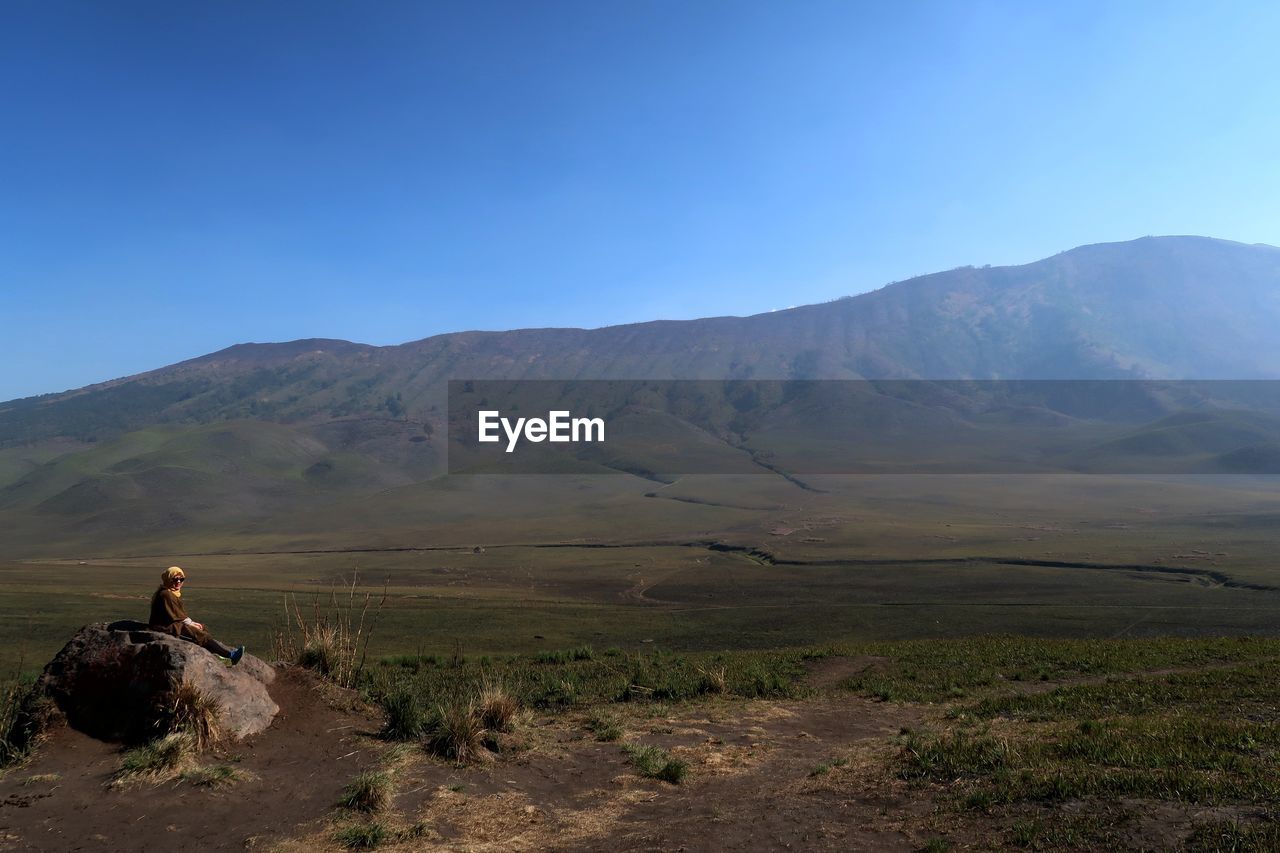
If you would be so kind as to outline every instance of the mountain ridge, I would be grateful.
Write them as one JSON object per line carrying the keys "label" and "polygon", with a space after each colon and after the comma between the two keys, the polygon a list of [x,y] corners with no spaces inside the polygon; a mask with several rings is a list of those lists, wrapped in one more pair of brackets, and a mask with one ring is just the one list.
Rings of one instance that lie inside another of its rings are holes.
{"label": "mountain ridge", "polygon": [[[368,536],[398,543],[425,518],[459,518],[490,504],[483,488],[459,504],[457,478],[445,477],[448,379],[985,379],[1280,378],[1280,249],[1201,238],[1145,238],[1127,243],[1093,244],[1019,267],[959,267],[830,302],[759,314],[578,329],[564,328],[455,332],[384,347],[326,338],[240,344],[148,372],[71,391],[0,404],[0,518],[12,547],[30,553],[55,553],[77,541],[87,547],[168,548],[250,533],[267,541],[321,541],[337,531]],[[960,442],[1020,452],[1057,470],[1158,469],[1168,460],[1169,469],[1239,474],[1280,468],[1280,418],[1247,422],[1224,414],[1205,424],[1158,421],[1180,413],[1179,395],[1145,394],[1139,421],[1093,426],[1026,399],[1012,408],[950,408],[885,399],[873,410],[899,426],[881,429],[846,406],[737,410],[737,402],[713,391],[691,418],[672,410],[633,422],[734,471],[777,474],[788,490],[807,488],[786,470],[803,472],[807,449],[797,455],[794,428],[818,426],[814,452],[860,440],[909,465],[921,453]],[[652,441],[620,441],[575,470],[627,472],[638,502],[627,515],[668,519],[668,502],[643,500],[669,457]],[[555,517],[579,499],[570,478],[550,491],[529,492],[530,510]],[[1069,453],[1037,439],[1059,425],[1070,431]]]}
{"label": "mountain ridge", "polygon": [[821,303],[751,315],[651,321],[586,329],[558,327],[444,333],[396,345],[378,346],[323,337],[276,343],[244,343],[149,371],[69,391],[0,403],[0,446],[45,439],[113,434],[153,423],[205,423],[243,417],[290,422],[386,415],[426,420],[441,408],[447,378],[775,379],[1196,378],[1280,378],[1280,344],[1270,330],[1280,326],[1280,249],[1203,237],[1144,237],[1132,241],[1081,246],[1029,264],[999,267],[960,267],[889,284],[877,290]]}
{"label": "mountain ridge", "polygon": [[257,363],[273,361],[269,356],[288,353],[297,356],[302,348],[313,348],[318,354],[334,351],[371,353],[398,350],[429,349],[433,343],[445,340],[477,340],[496,336],[557,334],[594,336],[624,330],[640,331],[697,324],[747,323],[825,310],[831,306],[874,299],[899,288],[923,288],[935,286],[935,279],[974,270],[1002,272],[1035,268],[1059,260],[1148,243],[1176,242],[1274,252],[1280,255],[1280,248],[1264,243],[1249,244],[1217,238],[1189,235],[1144,236],[1133,240],[1082,245],[1036,261],[1014,265],[978,267],[967,265],[892,282],[867,292],[834,298],[823,302],[745,315],[729,314],[682,320],[656,319],[595,327],[549,326],[501,330],[471,329],[446,332],[398,344],[378,345],[332,338],[308,338],[277,342],[239,342],[216,351],[138,373],[106,380],[81,387],[0,402],[0,408],[25,401],[49,399],[112,386],[169,371],[228,360]]}

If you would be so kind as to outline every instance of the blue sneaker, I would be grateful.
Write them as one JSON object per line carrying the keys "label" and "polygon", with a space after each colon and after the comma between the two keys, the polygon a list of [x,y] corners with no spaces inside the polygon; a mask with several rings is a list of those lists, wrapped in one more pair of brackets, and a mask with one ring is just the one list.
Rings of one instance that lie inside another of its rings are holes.
{"label": "blue sneaker", "polygon": [[234,649],[229,656],[230,661],[233,666],[239,663],[244,654],[245,646],[241,645]]}

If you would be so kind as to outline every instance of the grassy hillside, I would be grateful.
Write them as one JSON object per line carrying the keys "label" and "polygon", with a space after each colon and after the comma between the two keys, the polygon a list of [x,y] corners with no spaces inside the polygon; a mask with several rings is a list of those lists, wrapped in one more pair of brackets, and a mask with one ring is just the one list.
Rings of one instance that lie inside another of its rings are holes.
{"label": "grassy hillside", "polygon": [[1268,378],[1280,376],[1280,346],[1272,333],[1280,318],[1280,249],[1181,236],[1088,246],[1021,267],[964,268],[922,277],[853,298],[751,317],[646,323],[593,330],[555,329],[456,333],[394,347],[371,347],[332,340],[243,345],[149,373],[76,391],[0,404],[0,446],[61,436],[101,438],[158,423],[199,423],[244,417],[285,422],[364,416],[406,417],[421,422],[440,415],[446,378],[1103,378],[1126,377]]}

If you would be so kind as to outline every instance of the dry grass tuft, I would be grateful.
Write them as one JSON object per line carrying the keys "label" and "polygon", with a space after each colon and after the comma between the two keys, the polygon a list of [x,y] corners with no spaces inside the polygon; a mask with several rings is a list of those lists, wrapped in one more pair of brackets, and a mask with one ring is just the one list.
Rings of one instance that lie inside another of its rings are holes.
{"label": "dry grass tuft", "polygon": [[50,784],[58,781],[62,778],[60,774],[56,773],[47,773],[43,774],[38,774],[30,776],[23,780],[21,784],[25,786],[41,784]]}
{"label": "dry grass tuft", "polygon": [[486,760],[491,756],[484,743],[487,732],[475,705],[469,702],[455,701],[447,704],[438,705],[434,708],[424,741],[425,748],[433,754],[454,760],[457,764],[466,764]]}
{"label": "dry grass tuft", "polygon": [[520,708],[518,700],[498,681],[486,680],[482,685],[476,705],[476,711],[483,726],[491,731],[498,732],[507,732],[512,729]]}
{"label": "dry grass tuft", "polygon": [[285,596],[285,626],[277,628],[273,641],[273,654],[279,659],[293,661],[314,670],[342,687],[356,687],[365,666],[368,644],[387,597],[385,584],[380,600],[374,605],[374,592],[357,593],[358,575],[353,575],[348,582],[345,578],[341,587],[330,588],[328,606],[322,606],[320,596],[314,598],[311,616],[304,615],[295,596]]}
{"label": "dry grass tuft", "polygon": [[192,767],[181,772],[178,777],[183,781],[201,787],[209,787],[214,788],[225,787],[253,776],[228,765],[206,765]]}
{"label": "dry grass tuft", "polygon": [[171,731],[178,732],[185,731],[191,735],[194,743],[194,750],[198,752],[204,751],[220,741],[223,733],[220,722],[222,711],[221,703],[216,699],[205,694],[196,687],[185,681],[174,693],[169,713]]}
{"label": "dry grass tuft", "polygon": [[727,668],[722,665],[717,667],[697,667],[697,671],[700,675],[700,686],[701,692],[719,695],[728,692]]}

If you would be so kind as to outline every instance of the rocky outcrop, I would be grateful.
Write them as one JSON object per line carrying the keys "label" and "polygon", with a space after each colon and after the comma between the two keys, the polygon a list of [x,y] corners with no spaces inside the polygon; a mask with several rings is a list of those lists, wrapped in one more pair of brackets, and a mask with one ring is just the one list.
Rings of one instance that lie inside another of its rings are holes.
{"label": "rocky outcrop", "polygon": [[96,623],[82,628],[46,667],[35,689],[55,702],[71,726],[103,740],[144,741],[168,731],[173,719],[176,690],[185,683],[219,704],[219,722],[223,732],[238,739],[265,730],[279,709],[266,688],[276,678],[273,668],[247,653],[237,667],[230,667],[223,659],[192,643],[150,630],[145,624],[134,622]]}

